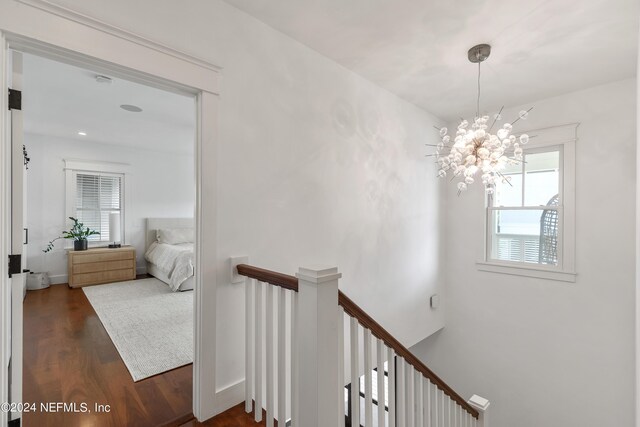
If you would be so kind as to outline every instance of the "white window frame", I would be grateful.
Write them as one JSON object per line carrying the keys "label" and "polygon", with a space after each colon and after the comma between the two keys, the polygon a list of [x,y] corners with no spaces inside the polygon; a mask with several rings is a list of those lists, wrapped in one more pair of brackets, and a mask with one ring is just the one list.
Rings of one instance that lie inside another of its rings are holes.
{"label": "white window frame", "polygon": [[[111,176],[117,176],[121,178],[121,203],[120,210],[121,232],[121,244],[125,246],[126,238],[126,229],[125,225],[126,209],[126,169],[129,165],[125,163],[105,162],[90,161],[73,159],[65,159],[65,179],[66,183],[65,196],[65,224],[68,224],[68,217],[77,217],[76,206],[76,178],[78,173],[97,174]],[[110,241],[104,240],[94,241],[88,240],[89,247],[101,247],[106,246]],[[65,240],[65,249],[70,249],[74,244],[69,240]]]}
{"label": "white window frame", "polygon": [[491,205],[491,197],[485,197],[485,227],[483,235],[483,251],[481,260],[477,262],[477,268],[482,271],[570,282],[575,282],[576,275],[575,266],[575,150],[577,139],[578,122],[569,124],[529,130],[523,132],[535,137],[530,139],[529,144],[523,147],[525,154],[548,151],[553,148],[560,148],[560,175],[559,192],[561,204],[557,208],[559,221],[558,244],[558,265],[545,265],[514,261],[495,260],[491,258],[491,241],[492,213],[495,209]]}

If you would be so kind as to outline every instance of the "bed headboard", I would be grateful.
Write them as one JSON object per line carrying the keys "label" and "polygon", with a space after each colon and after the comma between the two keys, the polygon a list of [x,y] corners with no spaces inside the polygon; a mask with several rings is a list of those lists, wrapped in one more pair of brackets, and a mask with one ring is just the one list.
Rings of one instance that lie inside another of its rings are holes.
{"label": "bed headboard", "polygon": [[157,229],[170,228],[194,228],[194,218],[146,218],[146,241],[145,252],[153,242],[157,241]]}

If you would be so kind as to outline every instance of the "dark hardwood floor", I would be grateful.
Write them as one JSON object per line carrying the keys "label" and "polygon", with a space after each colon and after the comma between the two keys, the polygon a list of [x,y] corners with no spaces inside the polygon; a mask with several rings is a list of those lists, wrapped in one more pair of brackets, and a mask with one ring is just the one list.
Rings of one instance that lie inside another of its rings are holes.
{"label": "dark hardwood floor", "polygon": [[[255,423],[253,413],[247,414],[244,409],[244,402],[243,402],[209,420],[202,423],[193,420],[180,424],[180,427],[212,426],[219,427],[256,427],[265,426],[266,413],[263,409],[263,421],[259,423]],[[278,422],[274,420],[274,427],[278,426]]]}
{"label": "dark hardwood floor", "polygon": [[[24,305],[24,356],[23,401],[38,404],[38,412],[23,413],[23,425],[27,427],[54,426],[72,427],[77,426],[158,426],[173,422],[177,425],[186,423],[192,410],[192,365],[186,366],[134,383],[126,367],[92,307],[81,289],[71,289],[64,285],[53,285],[48,289],[28,292]],[[86,403],[91,412],[81,413],[66,412],[44,413],[40,411],[40,404],[45,402]],[[100,413],[94,411],[94,404],[110,405],[110,412]],[[222,426],[242,426],[250,424],[226,424]]]}

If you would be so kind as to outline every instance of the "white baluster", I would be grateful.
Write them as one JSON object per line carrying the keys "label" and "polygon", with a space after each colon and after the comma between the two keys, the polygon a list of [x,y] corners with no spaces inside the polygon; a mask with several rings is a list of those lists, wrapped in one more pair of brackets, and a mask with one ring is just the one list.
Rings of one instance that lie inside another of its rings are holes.
{"label": "white baluster", "polygon": [[449,396],[447,400],[448,401],[447,404],[448,405],[447,412],[448,424],[447,422],[448,427],[453,427],[452,421],[452,400]]}
{"label": "white baluster", "polygon": [[406,415],[405,376],[405,371],[406,367],[404,358],[400,357],[398,358],[397,373],[397,400],[396,404],[397,410],[397,427],[406,427]]}
{"label": "white baluster", "polygon": [[286,398],[287,394],[286,377],[286,289],[278,287],[279,298],[278,313],[278,354],[277,358],[278,366],[278,408],[277,417],[279,426],[284,426],[286,422]]}
{"label": "white baluster", "polygon": [[263,389],[262,382],[262,363],[263,359],[262,346],[263,321],[262,310],[262,293],[263,286],[261,282],[257,281],[255,283],[255,326],[254,330],[255,334],[255,355],[254,359],[255,363],[255,395],[254,418],[256,422],[262,422],[262,410],[263,402],[262,393]]}
{"label": "white baluster", "polygon": [[413,366],[407,363],[405,367],[405,375],[406,399],[407,427],[415,427],[415,416],[414,393],[415,388],[414,385],[414,370]]}
{"label": "white baluster", "polygon": [[460,421],[459,406],[455,401],[454,403],[454,427],[460,427]]}
{"label": "white baluster", "polygon": [[344,395],[345,397],[344,376],[344,359],[345,355],[344,350],[344,308],[340,306],[338,316],[339,320],[338,335],[338,381],[339,379],[338,388],[338,426],[344,427],[346,422],[345,415],[345,402]]}
{"label": "white baluster", "polygon": [[396,381],[394,352],[393,352],[392,348],[388,348],[388,353],[387,351],[388,359],[388,389],[388,405],[389,409],[388,414],[388,427],[396,427],[396,404],[395,381]]}
{"label": "white baluster", "polygon": [[434,402],[433,406],[434,412],[434,426],[432,427],[441,427],[442,425],[440,421],[439,398],[439,390],[435,384],[434,385],[434,391],[433,396]]}
{"label": "white baluster", "polygon": [[245,280],[245,412],[250,413],[252,409],[252,385],[253,381],[252,372],[252,358],[254,351],[252,344],[253,309],[252,305],[253,283],[252,284],[253,279],[247,278]]}
{"label": "white baluster", "polygon": [[458,406],[456,401],[452,399],[452,419],[451,426],[454,427],[459,427],[458,424]]}
{"label": "white baluster", "polygon": [[440,391],[441,397],[441,404],[442,422],[442,426],[444,427],[448,427],[446,421],[447,423],[446,403],[447,397],[443,390]]}
{"label": "white baluster", "polygon": [[273,323],[274,317],[273,285],[267,284],[266,291],[266,388],[266,399],[267,403],[266,414],[266,427],[273,427],[274,415],[274,397],[275,393],[274,386],[274,329]]}
{"label": "white baluster", "polygon": [[360,427],[360,415],[359,376],[359,328],[357,319],[351,318],[350,330],[351,376],[351,427]]}
{"label": "white baluster", "polygon": [[365,394],[365,421],[364,426],[369,427],[373,426],[372,419],[372,408],[373,404],[372,395],[372,372],[371,337],[371,331],[365,327],[363,330],[364,352],[364,372]]}
{"label": "white baluster", "polygon": [[376,339],[377,382],[378,422],[378,427],[384,427],[385,423],[385,385],[384,381],[385,377],[384,361],[385,357],[384,347],[384,343],[381,339]]}
{"label": "white baluster", "polygon": [[425,413],[426,411],[425,418],[425,427],[432,427],[432,412],[431,383],[429,379],[425,379]]}
{"label": "white baluster", "polygon": [[415,376],[414,380],[415,390],[414,397],[415,395],[416,415],[416,427],[424,427],[424,408],[423,385],[423,378],[421,373],[415,370]]}
{"label": "white baluster", "polygon": [[299,400],[298,395],[299,381],[298,368],[299,370],[298,347],[298,332],[299,334],[297,318],[298,320],[298,292],[293,291],[291,294],[291,322],[291,381],[292,385],[291,400],[291,427],[298,427],[299,423],[299,419],[298,415],[299,411]]}

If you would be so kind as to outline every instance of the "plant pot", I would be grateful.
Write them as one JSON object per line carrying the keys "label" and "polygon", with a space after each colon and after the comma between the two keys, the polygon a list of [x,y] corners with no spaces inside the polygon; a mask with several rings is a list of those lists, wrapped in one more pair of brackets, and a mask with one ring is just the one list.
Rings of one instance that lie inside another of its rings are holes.
{"label": "plant pot", "polygon": [[88,249],[88,242],[86,239],[83,239],[79,240],[74,240],[74,250],[77,251],[83,251]]}

